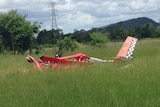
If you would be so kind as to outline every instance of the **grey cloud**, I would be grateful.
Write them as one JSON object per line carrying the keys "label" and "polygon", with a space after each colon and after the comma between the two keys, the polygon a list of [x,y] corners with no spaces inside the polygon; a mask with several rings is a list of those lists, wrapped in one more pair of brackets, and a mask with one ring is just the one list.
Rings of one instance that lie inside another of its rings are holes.
{"label": "grey cloud", "polygon": [[[159,16],[160,13],[159,0],[91,0],[54,0],[52,1],[55,2],[56,15],[57,21],[58,26],[62,28],[66,32],[64,33],[71,32],[75,29],[88,29],[93,27],[102,26],[103,26],[120,21],[129,19],[137,17],[141,17],[145,16],[154,19],[155,21],[159,21],[160,15]],[[28,20],[42,22],[43,24],[43,28],[51,29],[51,10],[50,3],[52,0],[11,0],[1,0],[0,3],[0,12],[4,12],[8,11],[12,9],[18,9],[18,11],[22,14],[26,14],[28,19]],[[76,22],[79,21],[80,23]],[[88,21],[85,20],[87,19]]]}

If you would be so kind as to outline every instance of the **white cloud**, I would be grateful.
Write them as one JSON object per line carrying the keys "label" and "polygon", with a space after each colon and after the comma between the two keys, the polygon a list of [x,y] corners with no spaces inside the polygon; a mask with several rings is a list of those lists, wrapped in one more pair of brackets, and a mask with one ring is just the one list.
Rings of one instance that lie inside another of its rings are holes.
{"label": "white cloud", "polygon": [[145,7],[145,3],[142,1],[137,1],[139,0],[135,1],[132,1],[131,4],[131,8],[134,9],[143,9]]}
{"label": "white cloud", "polygon": [[4,8],[3,7],[5,8],[6,2],[6,1],[7,0],[1,0],[0,3],[0,7]]}
{"label": "white cloud", "polygon": [[69,2],[69,3],[64,4],[66,5],[59,5],[57,6],[58,10],[63,11],[70,11],[74,9],[75,8],[74,4]]}
{"label": "white cloud", "polygon": [[95,8],[98,7],[96,6],[98,5],[92,2],[81,2],[83,1],[79,2],[75,5],[81,10],[87,9],[86,10],[88,9]]}
{"label": "white cloud", "polygon": [[80,12],[75,12],[77,13],[71,14],[71,13],[66,15],[66,16],[62,18],[57,22],[62,22],[58,24],[62,25],[61,24],[61,23],[66,26],[62,27],[64,29],[72,28],[71,32],[73,32],[74,29],[83,29],[87,27],[85,26],[89,26],[93,25],[93,24],[95,21],[97,19],[89,14],[84,13]]}
{"label": "white cloud", "polygon": [[0,12],[6,12],[12,9],[18,9],[18,11],[22,14],[26,14],[29,21],[38,21],[43,23],[43,28],[50,29],[51,27],[51,6],[50,4],[52,1],[55,2],[56,15],[58,27],[62,28],[63,29],[65,33],[71,32],[75,29],[88,29],[93,27],[102,26],[103,26],[120,21],[138,17],[142,17],[145,16],[155,20],[155,21],[159,21],[160,15],[160,13],[159,0],[107,0],[93,0],[95,1],[87,0],[11,0],[0,0]]}
{"label": "white cloud", "polygon": [[78,25],[77,24],[81,26],[93,24],[95,19],[94,17],[89,14],[78,12],[77,12],[74,18],[75,20],[74,21],[74,25]]}

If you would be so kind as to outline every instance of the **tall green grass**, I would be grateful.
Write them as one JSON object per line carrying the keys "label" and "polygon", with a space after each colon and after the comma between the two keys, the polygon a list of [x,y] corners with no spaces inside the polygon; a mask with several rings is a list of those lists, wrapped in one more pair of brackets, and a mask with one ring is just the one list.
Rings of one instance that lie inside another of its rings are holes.
{"label": "tall green grass", "polygon": [[[133,61],[122,63],[107,63],[91,65],[87,67],[83,68],[69,69],[65,70],[61,69],[61,70],[48,69],[44,72],[32,72],[32,65],[26,62],[25,59],[26,55],[10,55],[0,56],[0,107],[160,107],[160,87],[159,83],[160,79],[160,70],[159,66],[160,62],[160,39],[146,39],[144,40],[139,40],[135,50],[134,57]],[[88,55],[104,59],[110,59],[114,57],[117,53],[122,44],[123,43],[110,43],[105,46],[107,47],[99,48],[93,48],[86,46],[84,46],[72,52],[62,53],[65,55],[80,52],[86,53]],[[46,51],[43,53],[52,56],[52,50],[48,52]],[[40,55],[33,55],[35,57],[39,59]]]}

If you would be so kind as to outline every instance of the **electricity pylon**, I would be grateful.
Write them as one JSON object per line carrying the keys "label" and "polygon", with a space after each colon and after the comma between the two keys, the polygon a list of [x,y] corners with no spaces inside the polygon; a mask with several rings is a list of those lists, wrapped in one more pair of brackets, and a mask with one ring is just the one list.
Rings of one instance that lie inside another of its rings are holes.
{"label": "electricity pylon", "polygon": [[55,3],[54,2],[50,2],[52,15],[52,32],[54,28],[56,31],[57,27],[56,17],[55,8]]}

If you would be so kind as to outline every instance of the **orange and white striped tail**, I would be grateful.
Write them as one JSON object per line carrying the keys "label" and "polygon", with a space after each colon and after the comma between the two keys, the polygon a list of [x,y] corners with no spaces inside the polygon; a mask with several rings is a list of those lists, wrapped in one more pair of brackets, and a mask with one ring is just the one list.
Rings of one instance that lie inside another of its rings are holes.
{"label": "orange and white striped tail", "polygon": [[114,60],[115,62],[118,61],[128,61],[132,59],[133,57],[133,53],[137,42],[137,38],[136,38],[129,36],[128,36],[122,46]]}

